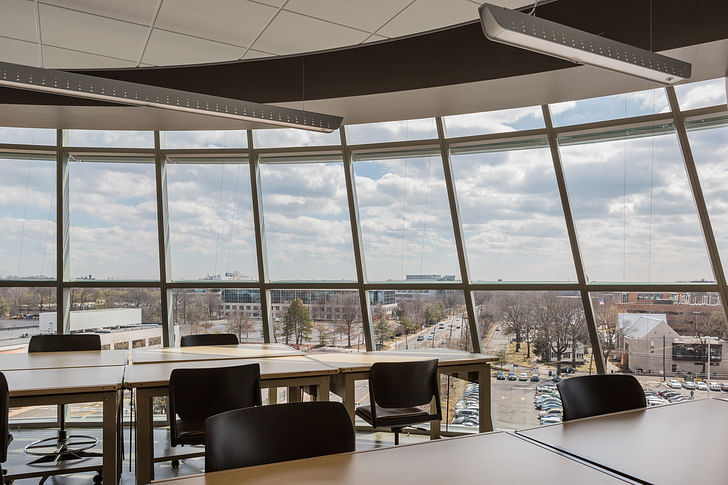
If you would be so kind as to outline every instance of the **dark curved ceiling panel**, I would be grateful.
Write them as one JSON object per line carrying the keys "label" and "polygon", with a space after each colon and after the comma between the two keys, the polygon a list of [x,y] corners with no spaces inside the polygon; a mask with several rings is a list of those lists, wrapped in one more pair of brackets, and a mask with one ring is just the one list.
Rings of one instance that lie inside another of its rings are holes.
{"label": "dark curved ceiling panel", "polygon": [[[395,40],[343,49],[292,56],[206,65],[137,69],[79,71],[105,77],[264,103],[271,103],[334,98],[392,92],[496,79],[566,68],[573,64],[550,57],[488,41],[484,36],[479,21],[447,29]],[[537,8],[538,16],[643,48],[659,51],[728,38],[728,2],[724,0],[653,0],[604,0],[600,1],[561,0]],[[0,92],[0,103],[93,106],[109,104],[74,98],[3,88]],[[652,24],[650,28],[650,5],[652,5]],[[650,29],[654,35],[650,43]]]}

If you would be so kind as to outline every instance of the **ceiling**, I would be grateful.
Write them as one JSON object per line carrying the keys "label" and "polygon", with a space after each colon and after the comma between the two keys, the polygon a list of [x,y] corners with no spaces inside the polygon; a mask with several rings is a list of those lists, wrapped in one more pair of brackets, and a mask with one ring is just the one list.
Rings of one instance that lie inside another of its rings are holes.
{"label": "ceiling", "polygon": [[[0,33],[0,60],[10,62],[48,68],[106,68],[194,64],[295,54],[375,42],[441,28],[478,19],[479,0],[136,0],[1,0]],[[493,0],[492,3],[512,8],[518,8],[531,4],[531,0]]]}

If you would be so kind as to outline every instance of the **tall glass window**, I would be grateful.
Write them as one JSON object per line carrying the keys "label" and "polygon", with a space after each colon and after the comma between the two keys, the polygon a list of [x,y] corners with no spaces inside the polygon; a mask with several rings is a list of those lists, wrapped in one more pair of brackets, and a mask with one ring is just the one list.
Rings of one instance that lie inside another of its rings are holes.
{"label": "tall glass window", "polygon": [[602,137],[578,138],[560,138],[560,148],[587,279],[592,281],[655,282],[712,281],[713,277],[679,147],[671,126],[621,131]]}
{"label": "tall glass window", "polygon": [[177,157],[167,160],[167,183],[171,268],[171,279],[176,280],[215,280],[238,281],[257,280],[257,266],[249,166],[246,159],[192,158]]}
{"label": "tall glass window", "polygon": [[0,170],[2,174],[2,196],[0,196],[0,221],[2,228],[0,235],[0,278],[40,280],[56,278],[56,169],[55,158],[29,155],[0,155]]}
{"label": "tall glass window", "polygon": [[443,119],[448,137],[459,137],[463,136],[517,131],[544,128],[541,106],[533,106],[495,111],[448,116]]}
{"label": "tall glass window", "polygon": [[665,91],[662,87],[651,90],[627,93],[595,98],[557,103],[549,106],[552,115],[554,126],[571,125],[637,116],[661,113],[670,111]]}
{"label": "tall glass window", "polygon": [[312,158],[288,159],[264,158],[260,166],[261,189],[263,198],[263,214],[269,279],[274,280],[333,280],[356,281],[356,275],[343,165],[342,161],[324,161],[319,157]]}
{"label": "tall glass window", "polygon": [[373,281],[404,281],[413,282],[460,281],[460,277],[441,158],[437,152],[410,152],[406,153],[360,154],[355,156],[354,168],[368,280]]}
{"label": "tall glass window", "polygon": [[159,280],[159,265],[155,171],[153,161],[140,158],[121,161],[114,158],[89,158],[73,157],[69,163],[70,229],[70,279]]}
{"label": "tall glass window", "polygon": [[475,281],[574,281],[576,277],[559,194],[550,153],[545,140],[536,140],[529,146],[498,146],[452,149],[452,161],[471,279]]}
{"label": "tall glass window", "polygon": [[379,142],[409,141],[413,140],[430,139],[437,137],[437,131],[434,118],[427,118],[416,120],[406,120],[376,123],[370,123],[346,126],[346,131],[348,139],[348,143],[352,145],[359,144]]}

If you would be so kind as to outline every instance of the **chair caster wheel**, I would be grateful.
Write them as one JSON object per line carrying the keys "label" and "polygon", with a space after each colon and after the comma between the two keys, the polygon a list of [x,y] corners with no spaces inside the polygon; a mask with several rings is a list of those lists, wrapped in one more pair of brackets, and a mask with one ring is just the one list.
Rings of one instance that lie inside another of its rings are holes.
{"label": "chair caster wheel", "polygon": [[172,468],[176,469],[179,468],[179,460],[175,460],[177,459],[173,460],[172,459],[171,464]]}
{"label": "chair caster wheel", "polygon": [[101,474],[97,474],[93,477],[93,481],[94,485],[99,485],[101,484],[103,480],[103,476]]}

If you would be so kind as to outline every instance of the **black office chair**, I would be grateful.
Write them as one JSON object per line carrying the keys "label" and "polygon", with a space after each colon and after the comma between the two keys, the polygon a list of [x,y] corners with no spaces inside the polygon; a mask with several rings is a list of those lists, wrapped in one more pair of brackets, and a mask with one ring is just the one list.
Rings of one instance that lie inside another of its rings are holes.
{"label": "black office chair", "polygon": [[[361,406],[356,409],[356,414],[374,427],[384,426],[391,428],[395,435],[395,445],[399,445],[399,433],[404,427],[430,421],[442,419],[438,374],[437,371],[438,359],[433,360],[397,363],[375,363],[371,368],[369,375],[369,384],[370,406]],[[429,405],[434,396],[436,405],[436,414],[431,414],[417,406]]]}
{"label": "black office chair", "polygon": [[181,347],[192,346],[228,345],[235,345],[239,344],[238,337],[234,334],[201,334],[197,335],[186,335],[181,337]]}
{"label": "black office chair", "polygon": [[[0,463],[4,463],[7,459],[7,453],[8,447],[13,438],[9,431],[9,393],[7,381],[3,373],[0,372]],[[4,476],[5,470],[0,469],[0,484],[4,484],[5,482]]]}
{"label": "black office chair", "polygon": [[300,402],[234,410],[215,415],[206,420],[207,441],[205,459],[205,472],[215,471],[318,456],[355,450],[354,431],[346,408],[339,402]]}
{"label": "black office chair", "polygon": [[561,397],[564,421],[627,410],[643,408],[647,406],[644,390],[635,377],[630,375],[614,374],[598,375],[574,377],[561,381],[557,386]]}
{"label": "black office chair", "polygon": [[170,438],[172,446],[205,444],[205,420],[213,415],[230,410],[262,405],[259,364],[240,365],[242,366],[187,369],[173,369],[169,380]]}
{"label": "black office chair", "polygon": [[[99,439],[88,435],[68,435],[65,424],[66,410],[65,405],[61,403],[58,407],[59,421],[59,429],[56,437],[53,437],[37,440],[25,446],[24,451],[29,454],[41,457],[30,463],[57,462],[92,457],[101,457],[103,453],[86,451],[98,445]],[[62,335],[35,335],[31,337],[28,348],[28,353],[45,352],[78,351],[101,351],[101,345],[100,336],[95,334],[64,334]]]}

